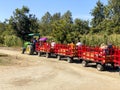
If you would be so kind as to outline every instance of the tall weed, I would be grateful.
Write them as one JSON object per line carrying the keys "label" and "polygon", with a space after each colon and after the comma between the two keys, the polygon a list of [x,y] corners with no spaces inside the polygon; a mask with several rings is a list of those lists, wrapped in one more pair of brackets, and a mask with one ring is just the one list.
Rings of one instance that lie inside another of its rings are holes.
{"label": "tall weed", "polygon": [[4,36],[4,43],[5,45],[10,47],[11,46],[22,46],[22,40],[18,37],[14,35],[8,35]]}

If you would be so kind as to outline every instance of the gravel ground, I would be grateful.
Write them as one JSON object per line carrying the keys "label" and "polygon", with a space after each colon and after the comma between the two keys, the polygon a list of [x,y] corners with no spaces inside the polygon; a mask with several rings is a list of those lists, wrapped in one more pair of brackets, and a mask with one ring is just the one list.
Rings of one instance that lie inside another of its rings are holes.
{"label": "gravel ground", "polygon": [[104,72],[97,71],[95,67],[94,66],[86,67],[82,67],[81,62],[80,64],[77,60],[73,63],[67,63],[67,62],[63,60],[59,61],[55,58],[51,58],[47,59],[46,57],[39,57],[36,55],[31,56],[26,54],[21,54],[21,52],[10,49],[5,49],[0,48],[0,53],[3,53],[8,54],[14,57],[13,59],[17,61],[16,62],[14,65],[0,66],[0,90],[91,90],[89,89],[96,90],[120,90],[120,77],[117,71],[113,70],[103,71]]}

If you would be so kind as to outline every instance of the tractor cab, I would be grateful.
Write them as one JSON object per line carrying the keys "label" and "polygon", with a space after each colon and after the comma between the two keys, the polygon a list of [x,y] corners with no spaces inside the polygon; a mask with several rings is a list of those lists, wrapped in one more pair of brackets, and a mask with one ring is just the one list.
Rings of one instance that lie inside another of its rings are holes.
{"label": "tractor cab", "polygon": [[22,52],[23,55],[26,51],[27,54],[32,55],[34,54],[35,51],[36,53],[35,49],[35,45],[37,41],[40,37],[40,34],[38,33],[32,33],[27,35],[28,40],[24,42]]}

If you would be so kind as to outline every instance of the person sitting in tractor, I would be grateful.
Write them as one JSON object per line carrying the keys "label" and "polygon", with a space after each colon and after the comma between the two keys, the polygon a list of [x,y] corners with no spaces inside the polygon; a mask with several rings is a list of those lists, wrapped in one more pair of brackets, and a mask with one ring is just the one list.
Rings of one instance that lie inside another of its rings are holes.
{"label": "person sitting in tractor", "polygon": [[32,43],[33,47],[33,51],[35,51],[35,46],[37,41],[36,38],[33,38]]}

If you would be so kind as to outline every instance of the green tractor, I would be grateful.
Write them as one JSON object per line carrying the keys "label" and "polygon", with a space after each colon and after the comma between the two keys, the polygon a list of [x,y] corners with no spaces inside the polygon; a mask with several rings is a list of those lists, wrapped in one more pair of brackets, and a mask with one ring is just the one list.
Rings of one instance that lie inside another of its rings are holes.
{"label": "green tractor", "polygon": [[25,41],[23,45],[22,54],[26,53],[25,52],[30,55],[33,55],[35,51],[35,43],[37,42],[36,38],[37,40],[40,36],[40,34],[36,33],[37,34],[30,33],[32,34],[28,34],[28,38],[31,39],[29,41]]}

